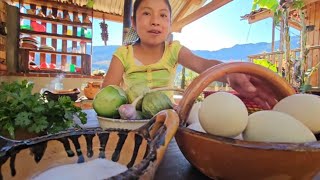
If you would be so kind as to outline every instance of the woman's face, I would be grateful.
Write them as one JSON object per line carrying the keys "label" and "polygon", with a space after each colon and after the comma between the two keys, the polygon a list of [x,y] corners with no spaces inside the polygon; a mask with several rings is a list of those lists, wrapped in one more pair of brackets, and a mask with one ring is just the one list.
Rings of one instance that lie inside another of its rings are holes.
{"label": "woman's face", "polygon": [[168,5],[164,1],[160,0],[143,0],[139,6],[136,13],[136,22],[133,21],[133,25],[135,29],[139,36],[141,43],[152,45],[158,45],[164,42],[167,38],[171,30],[171,18],[170,11]]}

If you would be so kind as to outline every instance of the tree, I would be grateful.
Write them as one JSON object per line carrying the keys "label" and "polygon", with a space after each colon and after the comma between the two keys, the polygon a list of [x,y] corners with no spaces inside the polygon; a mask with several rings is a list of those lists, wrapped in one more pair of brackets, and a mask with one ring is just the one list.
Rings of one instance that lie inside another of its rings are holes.
{"label": "tree", "polygon": [[[283,20],[284,26],[283,33],[285,37],[285,58],[287,63],[286,68],[287,72],[286,73],[287,77],[286,78],[288,82],[292,83],[292,77],[298,83],[300,87],[304,85],[305,81],[305,67],[308,51],[306,47],[306,41],[307,37],[306,34],[305,17],[305,13],[302,8],[304,7],[304,2],[301,0],[280,0],[280,2],[277,0],[253,0],[252,10],[256,10],[258,8],[265,8],[271,10],[274,14],[274,22],[278,23]],[[290,47],[289,24],[289,10],[297,10],[299,14],[300,20],[299,22],[302,28],[301,33],[301,42],[300,44],[301,48],[300,57],[293,62],[290,57]],[[280,63],[280,67],[283,65]],[[293,65],[295,66],[293,69]]]}

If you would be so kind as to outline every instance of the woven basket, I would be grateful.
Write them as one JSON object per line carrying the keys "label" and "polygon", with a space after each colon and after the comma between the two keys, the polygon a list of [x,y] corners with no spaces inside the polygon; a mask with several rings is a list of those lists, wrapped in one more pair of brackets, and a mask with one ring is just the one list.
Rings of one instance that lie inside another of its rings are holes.
{"label": "woven basket", "polygon": [[182,99],[177,108],[181,123],[175,136],[178,146],[188,161],[195,167],[210,178],[227,179],[299,179],[312,179],[320,170],[320,149],[319,142],[307,143],[276,143],[252,142],[212,135],[195,131],[185,127],[187,118],[190,110],[198,95],[212,82],[230,73],[246,73],[262,79],[266,82],[270,84],[270,88],[277,91],[278,100],[295,93],[294,89],[285,81],[276,74],[265,68],[251,63],[238,62],[218,65],[204,72],[188,86]]}
{"label": "woven basket", "polygon": [[[175,111],[171,110],[166,110],[160,112],[141,128],[132,131],[121,129],[87,129],[68,131],[60,133],[22,141],[14,141],[0,137],[0,161],[1,179],[15,179],[20,180],[25,179],[29,179],[51,168],[63,165],[79,163],[90,161],[99,158],[105,158],[121,164],[127,166],[128,170],[122,173],[112,177],[112,179],[152,179],[157,168],[163,157],[165,151],[170,141],[176,132],[179,124],[179,118]],[[63,177],[63,175],[56,175],[58,176]]]}

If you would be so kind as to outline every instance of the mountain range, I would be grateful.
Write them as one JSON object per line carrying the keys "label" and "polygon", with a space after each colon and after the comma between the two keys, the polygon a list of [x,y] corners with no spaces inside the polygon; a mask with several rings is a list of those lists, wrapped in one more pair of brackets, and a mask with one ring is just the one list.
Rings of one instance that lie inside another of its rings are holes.
{"label": "mountain range", "polygon": [[[271,43],[263,42],[258,43],[242,44],[237,44],[232,47],[228,48],[224,48],[219,50],[214,51],[202,50],[192,50],[193,53],[204,58],[211,59],[215,59],[220,60],[224,62],[237,61],[248,61],[248,56],[251,55],[260,54],[264,52],[271,52]],[[108,46],[93,46],[92,61],[92,70],[96,70],[98,69],[102,70],[106,70],[109,66],[110,61],[112,57],[112,55],[119,46],[110,45]],[[291,49],[299,48],[300,40],[298,36],[291,36]],[[278,49],[279,45],[279,41],[275,41],[275,49]]]}

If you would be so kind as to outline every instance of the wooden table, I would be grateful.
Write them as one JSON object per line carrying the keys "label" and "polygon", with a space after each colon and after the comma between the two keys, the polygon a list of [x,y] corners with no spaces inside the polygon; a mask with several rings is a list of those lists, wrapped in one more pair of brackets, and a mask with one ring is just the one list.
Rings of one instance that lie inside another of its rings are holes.
{"label": "wooden table", "polygon": [[177,180],[208,180],[210,179],[195,168],[187,161],[181,152],[177,144],[176,143],[175,139],[172,139],[166,151],[164,158],[159,166],[155,175],[155,180],[168,180],[172,179]]}
{"label": "wooden table", "polygon": [[[204,175],[191,165],[184,157],[176,143],[175,139],[172,139],[166,151],[164,158],[159,166],[155,175],[155,180],[164,180],[169,179],[180,180],[203,180],[210,179]],[[75,119],[76,124],[77,123],[84,128],[93,127],[99,127],[99,124],[96,115],[95,111],[92,109],[84,109],[83,111],[87,113],[88,122],[84,125],[81,124],[79,119]]]}
{"label": "wooden table", "polygon": [[[156,172],[154,179],[157,180],[167,180],[171,179],[178,180],[206,180],[210,179],[195,168],[187,161],[181,152],[174,138],[173,138],[169,145],[167,149],[164,157],[161,163]],[[88,122],[84,125],[79,124],[81,120],[75,119],[76,124],[77,123],[84,128],[89,127],[99,127],[99,124],[96,115],[95,111],[92,109],[84,109],[86,110],[82,110],[87,113]],[[320,172],[312,179],[315,180],[320,180]]]}

